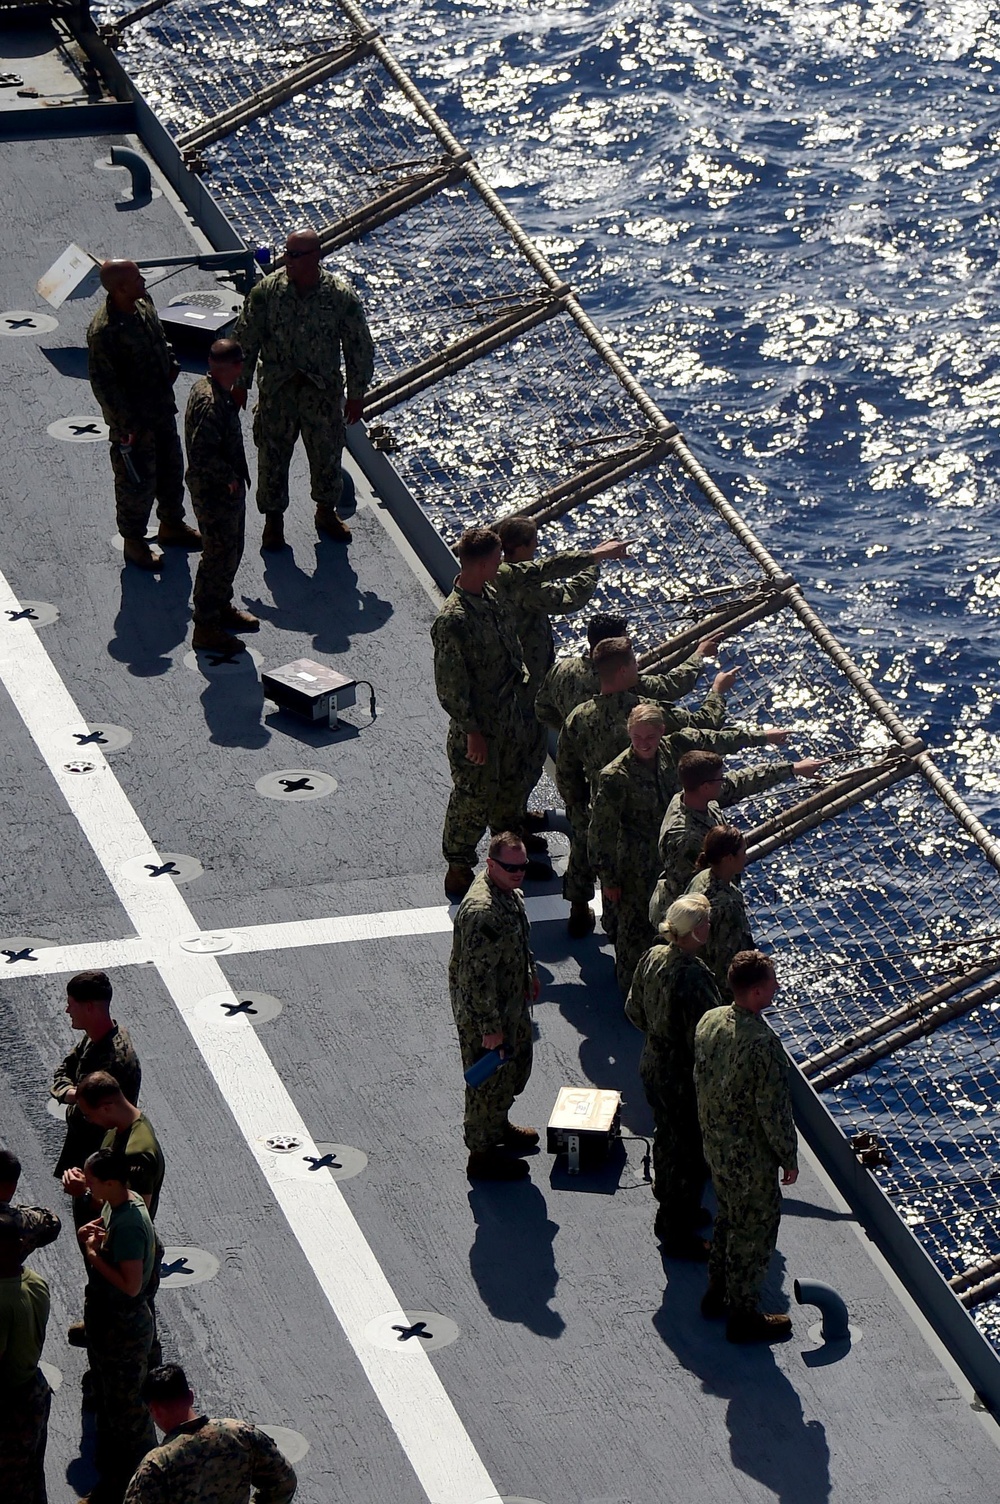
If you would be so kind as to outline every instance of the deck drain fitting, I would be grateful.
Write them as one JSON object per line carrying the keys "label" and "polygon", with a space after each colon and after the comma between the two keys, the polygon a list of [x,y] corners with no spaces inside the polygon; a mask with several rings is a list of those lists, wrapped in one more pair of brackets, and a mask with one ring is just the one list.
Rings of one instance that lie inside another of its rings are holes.
{"label": "deck drain fitting", "polygon": [[270,1152],[283,1155],[292,1153],[303,1148],[305,1142],[302,1138],[292,1134],[274,1134],[263,1139],[264,1145]]}
{"label": "deck drain fitting", "polygon": [[43,601],[20,601],[17,609],[7,608],[5,612],[8,622],[28,621],[36,629],[54,624],[59,618],[59,610],[53,605]]}
{"label": "deck drain fitting", "polygon": [[403,1353],[429,1351],[449,1345],[457,1339],[460,1330],[456,1323],[439,1313],[426,1311],[395,1311],[375,1318],[365,1326],[364,1336],[371,1344],[385,1350]]}
{"label": "deck drain fitting", "polygon": [[123,749],[129,745],[134,734],[126,728],[110,724],[95,724],[71,727],[65,734],[68,745],[82,751],[92,747],[101,751],[105,756],[112,752]]}
{"label": "deck drain fitting", "polygon": [[64,771],[71,773],[80,775],[93,773],[98,770],[98,765],[90,761],[82,759],[77,759],[63,765]]}
{"label": "deck drain fitting", "polygon": [[157,881],[163,884],[166,879],[178,885],[191,881],[201,876],[204,870],[200,862],[188,855],[168,852],[161,853],[152,852],[126,861],[120,869],[123,876],[135,882]]}
{"label": "deck drain fitting", "polygon": [[235,942],[236,937],[233,932],[205,932],[177,942],[181,949],[189,953],[200,955],[220,953],[231,949]]}
{"label": "deck drain fitting", "polygon": [[330,775],[314,769],[285,769],[264,775],[255,782],[256,792],[264,798],[297,802],[322,798],[336,791],[338,781]]}
{"label": "deck drain fitting", "polygon": [[310,1444],[304,1435],[292,1429],[268,1424],[258,1424],[257,1428],[270,1436],[288,1463],[293,1466],[300,1462],[309,1450]]}
{"label": "deck drain fitting", "polygon": [[58,320],[51,315],[27,310],[8,310],[0,314],[0,335],[11,337],[30,337],[49,333],[58,328]]}
{"label": "deck drain fitting", "polygon": [[242,1018],[255,1027],[270,1022],[281,1013],[283,1005],[278,998],[265,993],[234,988],[230,991],[211,994],[200,1000],[197,1006],[198,1017],[207,1022],[222,1024]]}
{"label": "deck drain fitting", "polygon": [[22,963],[29,963],[37,958],[33,953],[38,950],[57,947],[58,942],[42,937],[20,935],[0,938],[0,966],[10,966]]}
{"label": "deck drain fitting", "polygon": [[72,443],[92,443],[108,439],[109,429],[100,415],[75,415],[58,419],[47,425],[46,432],[55,439]]}
{"label": "deck drain fitting", "polygon": [[220,1267],[219,1260],[206,1250],[194,1247],[165,1247],[160,1265],[160,1289],[177,1289],[211,1280],[218,1274]]}
{"label": "deck drain fitting", "polygon": [[323,1142],[315,1142],[316,1156],[304,1156],[307,1166],[311,1174],[316,1174],[325,1169],[333,1179],[339,1181],[354,1178],[366,1168],[368,1161],[367,1155],[359,1149],[347,1145]]}

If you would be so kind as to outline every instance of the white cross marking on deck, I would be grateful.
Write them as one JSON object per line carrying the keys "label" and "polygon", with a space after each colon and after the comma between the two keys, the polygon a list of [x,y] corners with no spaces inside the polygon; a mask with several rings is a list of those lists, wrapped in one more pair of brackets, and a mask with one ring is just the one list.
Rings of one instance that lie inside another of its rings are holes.
{"label": "white cross marking on deck", "polygon": [[[269,1155],[262,1142],[277,1124],[302,1139],[305,1154],[318,1154],[313,1140],[250,1021],[237,1016],[223,1033],[199,1017],[198,1004],[205,995],[231,990],[215,958],[183,951],[176,940],[199,932],[180,890],[172,883],[137,884],[119,876],[123,863],[154,849],[149,836],[97,746],[92,753],[101,775],[81,778],[65,771],[60,746],[65,727],[84,720],[30,623],[2,619],[19,602],[0,573],[0,678],[140,937],[137,941],[113,942],[134,960],[152,959],[356,1355],[420,1483],[433,1504],[470,1504],[499,1495],[427,1354],[414,1350],[404,1361],[364,1339],[366,1324],[390,1311],[402,1323],[406,1315],[336,1184],[325,1169],[308,1179],[293,1178],[279,1156]],[[97,947],[86,947],[91,967]]]}

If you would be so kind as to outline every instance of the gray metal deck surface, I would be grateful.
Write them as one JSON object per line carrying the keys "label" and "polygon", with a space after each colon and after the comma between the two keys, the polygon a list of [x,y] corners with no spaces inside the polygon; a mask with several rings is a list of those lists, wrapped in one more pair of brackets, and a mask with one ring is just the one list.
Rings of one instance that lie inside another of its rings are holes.
{"label": "gray metal deck surface", "polygon": [[[735,1349],[697,1313],[703,1273],[658,1259],[636,1144],[622,1173],[574,1183],[537,1156],[530,1183],[469,1188],[460,1136],[460,1075],[444,980],[450,935],[401,921],[397,937],[320,945],[307,924],[296,945],[217,957],[231,985],[277,995],[285,1007],[256,1037],[315,1140],[360,1147],[369,1165],[340,1189],[404,1310],[442,1312],[461,1333],[430,1359],[499,1493],[561,1504],[653,1504],[662,1501],[968,1501],[995,1498],[998,1436],[811,1160],[786,1203],[772,1293],[796,1277],[824,1279],[844,1294],[862,1339],[832,1363],[807,1334],[816,1311],[797,1313],[793,1341],[773,1351]],[[134,739],[108,763],[158,850],[196,856],[205,874],[180,890],[200,928],[252,932],[257,925],[440,907],[440,825],[447,788],[443,717],[433,697],[428,630],[435,606],[362,483],[350,552],[315,539],[298,460],[288,530],[294,553],[262,560],[254,512],[237,590],[265,619],[254,646],[268,666],[314,654],[376,684],[379,718],[332,738],[265,714],[259,682],[248,664],[205,677],[186,668],[191,560],[173,551],[160,580],[124,569],[112,543],[114,524],[106,446],[59,444],[45,430],[56,417],[96,412],[80,354],[94,299],[66,302],[51,335],[0,340],[5,491],[3,570],[18,598],[54,603],[62,615],[38,635],[85,720],[128,726]],[[159,1297],[165,1355],[183,1361],[207,1409],[301,1431],[310,1447],[299,1467],[302,1501],[414,1501],[426,1497],[345,1333],[155,966],[140,955],[113,970],[117,1017],[131,1028],[144,1065],[143,1105],[159,1132],[168,1163],[159,1227],[167,1245],[205,1248],[220,1261],[218,1277]],[[108,142],[74,138],[1,144],[0,309],[43,309],[33,284],[71,239],[100,255],[182,254],[194,240],[168,194],[139,211],[116,211],[121,177],[94,168]],[[133,935],[130,919],[14,707],[3,692],[3,932],[79,946]],[[588,1081],[624,1090],[630,1127],[649,1127],[636,1070],[639,1038],[623,1020],[609,953],[597,938],[571,945],[561,921],[537,923],[533,937],[544,980],[535,1069],[519,1117],[542,1124],[562,1083]],[[61,1130],[44,1109],[50,1070],[73,1041],[62,1013],[64,977],[40,960],[0,965],[0,1122],[25,1165],[24,1198],[60,1205],[51,1171]],[[53,1404],[47,1471],[53,1502],[85,1492],[92,1477],[80,1455],[82,1354],[64,1345],[65,1324],[80,1313],[82,1267],[69,1231],[31,1261],[52,1283],[53,1311],[45,1357],[66,1376]],[[298,805],[260,799],[253,786],[262,773],[295,767],[328,770],[339,782],[330,798]],[[213,285],[203,273],[179,273],[161,291]]]}

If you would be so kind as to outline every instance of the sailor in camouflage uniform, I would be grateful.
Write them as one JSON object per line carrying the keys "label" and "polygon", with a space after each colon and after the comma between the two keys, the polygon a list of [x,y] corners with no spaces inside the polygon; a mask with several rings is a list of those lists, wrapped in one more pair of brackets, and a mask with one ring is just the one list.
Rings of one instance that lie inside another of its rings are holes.
{"label": "sailor in camouflage uniform", "polygon": [[21,1171],[20,1161],[12,1151],[0,1147],[0,1217],[11,1216],[17,1217],[21,1231],[21,1251],[24,1256],[55,1241],[61,1231],[61,1220],[54,1212],[42,1207],[34,1207],[13,1203]]}
{"label": "sailor in camouflage uniform", "polygon": [[159,569],[163,555],[153,553],[145,537],[154,498],[159,519],[158,542],[193,549],[200,548],[199,534],[185,523],[183,508],[183,461],[175,417],[177,409],[172,388],[180,371],[138,266],[128,259],[103,262],[100,281],[109,296],[91,321],[87,332],[89,380],[109,429],[110,457],[114,476],[118,530],[124,541],[125,560],[148,570]]}
{"label": "sailor in camouflage uniform", "polygon": [[[706,836],[716,826],[724,824],[723,809],[785,781],[792,776],[814,778],[825,763],[820,759],[806,759],[793,763],[784,761],[768,764],[756,764],[733,773],[724,774],[723,751],[736,749],[720,747],[715,751],[693,749],[678,759],[677,770],[681,791],[673,797],[661,824],[659,836],[659,853],[662,870],[650,903],[649,917],[652,924],[659,924],[671,902],[685,890],[694,872],[696,862]],[[763,740],[778,744],[787,739],[787,732],[773,731],[764,734]]]}
{"label": "sailor in camouflage uniform", "polygon": [[745,901],[737,881],[746,864],[746,841],[738,827],[721,825],[713,828],[706,837],[696,863],[696,871],[686,891],[704,895],[711,905],[711,930],[701,958],[713,973],[723,1003],[733,998],[728,983],[728,968],[738,952],[755,949],[755,943],[749,923]]}
{"label": "sailor in camouflage uniform", "polygon": [[[724,694],[736,678],[733,672],[719,673],[702,705],[692,712],[675,706],[677,674],[685,675],[687,665],[669,675],[639,674],[632,646],[625,638],[605,640],[594,649],[594,659],[601,682],[600,694],[571,712],[559,736],[554,779],[564,802],[572,833],[570,854],[562,890],[572,906],[567,930],[576,939],[594,928],[594,915],[587,905],[594,892],[594,876],[588,853],[591,797],[602,769],[629,746],[628,715],[644,699],[655,700],[661,707],[673,757],[679,757],[690,747],[707,744],[733,750],[767,740],[768,734],[736,727],[720,730],[725,714]],[[716,647],[714,640],[700,645],[705,656]],[[604,928],[613,938],[606,916]],[[705,659],[699,652],[699,666]]]}
{"label": "sailor in camouflage uniform", "polygon": [[600,683],[592,658],[594,648],[603,640],[627,636],[628,626],[626,617],[600,613],[590,618],[587,624],[588,650],[580,655],[574,654],[558,659],[548,670],[536,697],[536,713],[540,722],[558,734],[572,709],[592,698],[599,692]]}
{"label": "sailor in camouflage uniform", "polygon": [[653,1151],[654,1195],[659,1204],[653,1229],[667,1256],[704,1262],[708,1246],[696,1231],[708,1218],[700,1203],[707,1174],[701,1140],[693,1078],[695,1028],[703,1016],[722,1002],[713,979],[698,953],[709,935],[710,917],[708,902],[702,896],[685,896],[670,907],[659,942],[640,958],[625,1006],[626,1015],[646,1036],[640,1063],[640,1076],[655,1119]]}
{"label": "sailor in camouflage uniform", "polygon": [[235,1419],[213,1419],[195,1410],[193,1394],[183,1370],[178,1365],[164,1365],[151,1370],[141,1392],[157,1427],[165,1433],[163,1443],[148,1453],[138,1467],[126,1491],[125,1504],[249,1504],[252,1489],[254,1504],[288,1504],[296,1491],[296,1474],[269,1435],[251,1423]]}
{"label": "sailor in camouflage uniform", "polygon": [[529,680],[512,615],[492,585],[501,562],[501,542],[494,531],[478,527],[465,532],[457,545],[461,570],[431,629],[437,697],[450,718],[447,749],[453,784],[444,823],[442,850],[448,866],[444,887],[449,898],[462,897],[472,882],[478,843],[488,826],[494,833],[513,828],[520,832],[525,800],[525,769],[532,745],[534,719],[531,706]]}
{"label": "sailor in camouflage uniform", "polygon": [[46,1504],[44,1463],[51,1390],[38,1365],[44,1342],[50,1303],[48,1283],[34,1270],[22,1268],[23,1223],[14,1212],[0,1210],[0,1474],[4,1504]]}
{"label": "sailor in camouflage uniform", "polygon": [[[344,426],[361,420],[365,395],[374,371],[374,347],[361,301],[345,279],[322,268],[320,236],[312,229],[293,232],[286,241],[285,267],[265,277],[250,291],[233,335],[245,353],[244,388],[249,386],[259,359],[259,395],[252,431],[258,451],[257,507],[266,517],[261,547],[276,551],[284,545],[283,516],[288,506],[288,469],[300,433],[308,456],[317,530],[338,541],[350,542],[352,534],[336,513],[344,485],[341,458],[346,436]],[[346,413],[343,407],[346,372]]]}
{"label": "sailor in camouflage uniform", "polygon": [[[511,609],[529,678],[529,692],[532,706],[556,655],[550,617],[575,613],[590,600],[597,586],[601,562],[626,557],[627,544],[616,539],[603,542],[593,549],[564,551],[537,561],[538,526],[531,519],[515,516],[503,519],[494,527],[503,545],[503,560],[495,582],[498,595]],[[548,744],[547,729],[535,716],[532,743],[525,766],[525,823],[533,823],[527,819],[527,802],[542,773]],[[527,839],[528,852],[547,849],[539,836]],[[545,821],[537,816],[533,822],[540,826]]]}
{"label": "sailor in camouflage uniform", "polygon": [[486,1053],[502,1047],[506,1061],[490,1078],[475,1088],[466,1085],[464,1131],[469,1154],[467,1173],[470,1179],[513,1180],[527,1176],[527,1166],[502,1152],[500,1145],[518,1155],[538,1145],[538,1131],[510,1124],[509,1109],[528,1081],[532,1064],[532,1031],[530,1004],[538,997],[539,985],[529,944],[529,924],[519,889],[527,860],[524,846],[516,832],[501,832],[491,840],[486,870],[476,877],[457,911],[449,971],[450,994],[465,1071]]}
{"label": "sailor in camouflage uniform", "polygon": [[258,631],[259,618],[233,605],[233,584],[244,549],[245,501],[249,477],[243,444],[239,405],[232,393],[243,366],[243,351],[236,341],[225,339],[214,342],[209,351],[208,375],[197,381],[191,389],[185,413],[185,440],[188,462],[186,480],[204,543],[193,589],[194,647],[230,653],[244,650],[244,644],[226,628],[242,631]]}
{"label": "sailor in camouflage uniform", "polygon": [[710,1318],[728,1312],[727,1336],[732,1342],[774,1341],[791,1333],[789,1316],[759,1311],[760,1293],[776,1243],[781,1207],[778,1175],[785,1186],[797,1180],[797,1144],[788,1079],[788,1062],[779,1040],[760,1016],[776,995],[777,983],[772,962],[758,950],[737,954],[728,972],[733,1004],[707,1012],[696,1029],[694,1075],[704,1150],[719,1204],[709,1262],[709,1285],[702,1303],[702,1313]]}

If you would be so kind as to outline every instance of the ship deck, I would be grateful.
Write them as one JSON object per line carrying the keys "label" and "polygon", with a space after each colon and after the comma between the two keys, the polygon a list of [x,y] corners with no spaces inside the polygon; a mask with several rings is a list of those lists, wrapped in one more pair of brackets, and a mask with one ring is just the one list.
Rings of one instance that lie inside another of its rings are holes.
{"label": "ship deck", "polygon": [[[998,1430],[810,1153],[785,1209],[769,1293],[787,1304],[792,1278],[825,1280],[845,1297],[857,1335],[846,1352],[809,1335],[818,1312],[794,1310],[794,1338],[775,1350],[738,1350],[698,1314],[703,1272],[658,1258],[638,1143],[601,1175],[570,1178],[542,1151],[523,1185],[470,1187],[464,1175],[459,1064],[445,986],[451,920],[441,894],[440,825],[448,787],[443,715],[434,699],[429,631],[436,591],[360,473],[351,549],[315,539],[301,454],[293,467],[288,552],[261,557],[253,508],[236,595],[263,617],[251,646],[265,668],[311,656],[376,686],[377,718],[368,726],[364,696],[339,732],[312,729],[265,704],[255,661],[189,666],[191,558],[172,549],[160,578],[123,567],[115,535],[107,450],[102,442],[61,442],[46,431],[56,419],[97,415],[85,372],[85,328],[98,303],[93,295],[63,303],[56,328],[5,339],[0,411],[7,472],[0,623],[4,941],[14,958],[0,960],[0,1106],[4,1138],[25,1163],[20,1199],[64,1208],[52,1171],[62,1131],[45,1107],[51,1070],[74,1041],[63,1013],[65,979],[84,966],[106,966],[144,1067],[142,1101],[168,1158],[159,1224],[170,1267],[218,1270],[200,1283],[168,1274],[158,1304],[165,1357],[183,1362],[205,1408],[297,1432],[302,1504],[340,1499],[473,1504],[496,1496],[555,1504],[651,1504],[655,1501],[968,1501],[992,1496]],[[34,284],[71,240],[95,254],[154,260],[207,248],[167,187],[144,208],[120,207],[123,176],[95,166],[117,136],[71,135],[3,142],[0,309],[49,314]],[[623,1091],[628,1131],[650,1129],[636,1068],[640,1040],[624,1019],[607,942],[566,940],[565,907],[553,886],[528,890],[543,991],[536,1008],[536,1065],[518,1117],[544,1125],[561,1085],[590,1083]],[[53,1288],[45,1361],[61,1375],[52,1410],[46,1472],[54,1503],[85,1493],[92,1480],[90,1417],[79,1406],[85,1355],[65,1345],[65,1326],[81,1314],[82,1268],[67,1210],[60,1240],[31,1259]],[[337,781],[328,796],[299,803],[260,797],[257,780],[287,770],[318,770]],[[278,998],[280,1014],[262,1023],[219,1003],[226,991]],[[150,855],[193,857],[202,872],[181,884],[144,874]],[[99,724],[129,729],[130,745],[107,753],[79,738]],[[155,298],[218,284],[194,269],[153,288]],[[345,1172],[367,1159],[351,1179],[309,1166],[335,1145]],[[51,604],[59,619],[34,626],[22,603]],[[402,1313],[435,1337],[394,1338]],[[196,367],[179,379],[181,404]]]}

